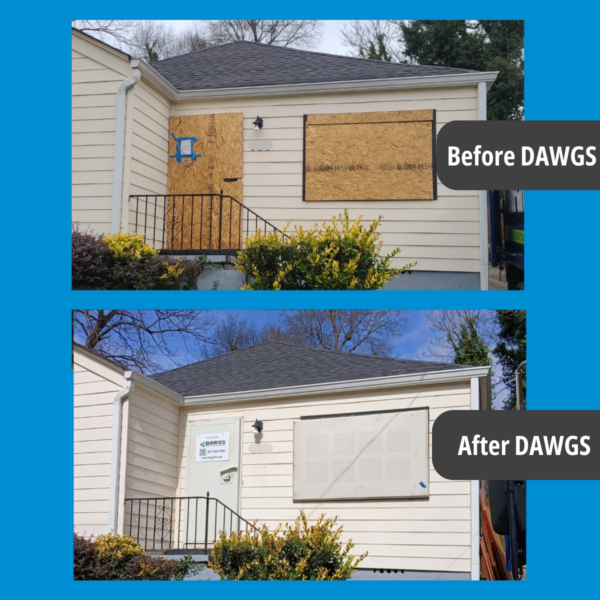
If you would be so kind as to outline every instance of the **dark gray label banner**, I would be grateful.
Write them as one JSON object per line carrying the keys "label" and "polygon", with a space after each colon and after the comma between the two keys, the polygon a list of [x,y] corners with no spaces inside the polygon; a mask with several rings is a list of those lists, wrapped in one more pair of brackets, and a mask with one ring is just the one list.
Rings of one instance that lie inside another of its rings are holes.
{"label": "dark gray label banner", "polygon": [[600,190],[600,121],[454,121],[443,126],[437,137],[437,154],[438,176],[445,186],[454,190]]}
{"label": "dark gray label banner", "polygon": [[448,411],[441,414],[435,421],[432,432],[432,459],[435,470],[444,478],[454,480],[600,480],[600,411],[557,411],[531,410],[527,411]]}

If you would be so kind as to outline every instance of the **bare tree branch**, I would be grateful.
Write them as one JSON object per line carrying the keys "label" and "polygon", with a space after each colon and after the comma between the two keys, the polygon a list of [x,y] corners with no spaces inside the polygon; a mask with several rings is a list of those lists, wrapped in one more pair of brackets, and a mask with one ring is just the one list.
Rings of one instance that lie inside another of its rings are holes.
{"label": "bare tree branch", "polygon": [[459,343],[462,328],[468,324],[469,319],[473,319],[477,332],[491,350],[496,344],[497,338],[496,315],[495,311],[485,310],[434,310],[429,316],[430,329],[436,334],[429,342],[429,348],[425,355],[446,361],[451,361],[454,353],[454,345]]}
{"label": "bare tree branch", "polygon": [[393,354],[397,336],[401,335],[407,323],[405,311],[383,310],[300,310],[296,311],[281,311],[281,317],[284,324],[284,331],[298,343],[302,345],[352,353],[356,352],[388,356]]}
{"label": "bare tree branch", "polygon": [[72,20],[72,26],[80,31],[87,33],[103,41],[117,46],[124,45],[128,45],[135,22],[130,20]]}
{"label": "bare tree branch", "polygon": [[178,37],[171,25],[156,21],[136,21],[130,36],[129,43],[131,53],[138,57],[142,58],[148,62],[153,62],[174,56],[180,53],[178,46]]}
{"label": "bare tree branch", "polygon": [[208,343],[206,343],[203,349],[203,354],[205,358],[211,358],[242,349],[251,347],[259,343],[259,336],[258,331],[255,325],[246,319],[240,318],[234,315],[228,315],[224,320],[220,321],[214,330]]}
{"label": "bare tree branch", "polygon": [[207,311],[190,310],[76,310],[73,313],[73,330],[74,340],[103,356],[144,373],[180,366],[189,362],[210,338],[211,317]]}
{"label": "bare tree branch", "polygon": [[388,20],[352,20],[344,25],[341,31],[341,43],[350,49],[350,54],[354,56],[367,58],[369,55],[369,50],[372,44],[376,46],[380,37],[384,40],[386,49],[393,61],[399,62],[403,60],[403,54],[400,39],[400,29],[396,22]]}
{"label": "bare tree branch", "polygon": [[220,20],[216,21],[208,21],[207,26],[211,42],[215,44],[223,44],[236,41],[249,41],[271,45],[300,47],[305,48],[312,48],[318,45],[322,38],[322,22],[317,20]]}

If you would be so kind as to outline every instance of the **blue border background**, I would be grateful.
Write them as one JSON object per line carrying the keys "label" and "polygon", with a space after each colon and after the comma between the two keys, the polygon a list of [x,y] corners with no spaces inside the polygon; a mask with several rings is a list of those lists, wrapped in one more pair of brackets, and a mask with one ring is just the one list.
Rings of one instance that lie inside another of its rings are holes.
{"label": "blue border background", "polygon": [[[521,2],[516,5],[432,1],[416,6],[382,0],[372,8],[349,2],[336,4],[310,1],[284,9],[276,2],[172,5],[151,1],[120,3],[31,3],[4,8],[4,146],[10,153],[4,197],[4,307],[4,402],[8,413],[4,421],[3,460],[6,469],[2,531],[8,558],[4,563],[6,588],[26,597],[55,593],[67,598],[83,593],[90,599],[112,594],[144,594],[144,598],[162,598],[174,588],[155,583],[72,583],[72,384],[69,310],[76,308],[402,308],[406,309],[521,308],[528,309],[529,348],[529,409],[594,409],[599,405],[596,378],[598,371],[597,348],[600,338],[596,271],[600,216],[600,192],[527,192],[528,249],[525,292],[356,292],[220,293],[70,292],[70,16],[118,15],[128,17],[223,18],[252,15],[331,18],[454,18],[458,16],[526,19],[526,119],[599,120],[598,67],[598,3]],[[491,599],[536,594],[552,596],[597,590],[600,482],[533,481],[529,484],[528,579],[520,583],[426,582],[356,582],[345,587],[344,594],[353,599],[368,593],[439,594]],[[211,587],[208,593],[221,595],[282,593],[273,586],[248,589],[248,582],[232,586]],[[327,582],[309,591],[316,597],[332,593]],[[286,594],[303,594],[297,583],[283,583]],[[207,591],[200,587],[186,590],[200,597]]]}

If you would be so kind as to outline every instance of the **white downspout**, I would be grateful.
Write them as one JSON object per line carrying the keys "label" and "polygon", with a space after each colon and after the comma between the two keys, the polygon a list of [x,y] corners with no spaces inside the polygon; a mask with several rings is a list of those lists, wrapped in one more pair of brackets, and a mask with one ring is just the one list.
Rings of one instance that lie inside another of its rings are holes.
{"label": "white downspout", "polygon": [[117,526],[119,487],[120,466],[121,458],[121,443],[122,433],[121,429],[122,423],[122,411],[123,403],[129,396],[134,391],[135,385],[134,381],[128,380],[124,388],[117,393],[114,399],[113,408],[112,442],[111,455],[110,490],[108,516],[108,529],[114,533],[117,533]]}
{"label": "white downspout", "polygon": [[138,67],[140,60],[132,60],[131,65],[133,69],[132,75],[127,79],[121,83],[117,91],[117,108],[116,117],[115,140],[113,184],[111,220],[111,233],[115,233],[119,231],[121,223],[123,181],[124,145],[125,138],[126,106],[127,91],[135,85],[141,79],[141,72]]}
{"label": "white downspout", "polygon": [[[480,264],[480,290],[489,290],[489,270],[488,247],[489,243],[488,234],[488,227],[487,190],[479,190],[479,210]],[[487,120],[487,82],[478,82],[478,120]]]}
{"label": "white downspout", "polygon": [[[471,580],[480,580],[480,570],[481,566],[480,549],[480,481],[474,479],[471,483],[471,576]],[[470,381],[471,410],[481,410],[480,403],[480,383],[479,378],[473,377]]]}

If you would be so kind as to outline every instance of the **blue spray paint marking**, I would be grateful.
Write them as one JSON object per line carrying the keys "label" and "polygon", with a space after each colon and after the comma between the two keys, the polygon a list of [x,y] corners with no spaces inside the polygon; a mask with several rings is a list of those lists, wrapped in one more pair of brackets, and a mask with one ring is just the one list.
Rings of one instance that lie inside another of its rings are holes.
{"label": "blue spray paint marking", "polygon": [[[195,158],[203,156],[200,154],[194,154],[193,144],[198,139],[194,137],[187,137],[177,138],[173,133],[171,134],[176,143],[176,155],[170,155],[170,158],[176,158],[179,163],[183,164],[181,159],[185,157],[190,158],[192,162]],[[184,143],[184,152],[182,152],[182,143]]]}
{"label": "blue spray paint marking", "polygon": [[426,488],[427,486],[422,482],[419,483],[419,484],[422,488]]}

